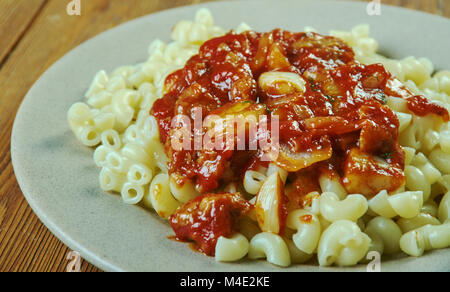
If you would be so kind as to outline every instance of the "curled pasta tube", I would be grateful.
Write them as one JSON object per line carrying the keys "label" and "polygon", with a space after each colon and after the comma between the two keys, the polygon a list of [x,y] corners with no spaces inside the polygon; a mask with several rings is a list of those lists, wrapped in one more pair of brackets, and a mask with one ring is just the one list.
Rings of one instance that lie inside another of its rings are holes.
{"label": "curled pasta tube", "polygon": [[312,254],[316,249],[320,238],[321,232],[321,225],[319,219],[313,213],[302,210],[298,210],[291,212],[288,216],[286,223],[289,228],[297,230],[297,231],[292,238],[295,245],[298,249],[307,254]]}
{"label": "curled pasta tube", "polygon": [[274,163],[270,163],[268,168],[267,171],[267,176],[269,176],[273,174],[274,172],[278,172],[280,176],[281,180],[282,178],[283,183],[287,183],[286,182],[288,176],[288,172],[285,170],[279,167],[275,164]]}
{"label": "curled pasta tube", "polygon": [[250,259],[266,258],[268,262],[279,266],[286,267],[290,265],[291,261],[288,247],[282,238],[278,235],[268,232],[263,232],[254,236],[251,241],[248,255]]}
{"label": "curled pasta tube", "polygon": [[241,259],[246,256],[249,250],[249,243],[247,239],[243,234],[237,233],[232,236],[231,238],[227,238],[222,236],[218,239],[215,250],[215,260],[223,262],[230,262],[237,261]]}
{"label": "curled pasta tube", "polygon": [[106,147],[103,144],[95,149],[93,157],[94,159],[95,164],[99,167],[103,167],[106,166],[106,158],[108,154],[112,151],[110,148]]}
{"label": "curled pasta tube", "polygon": [[335,193],[340,200],[344,200],[347,196],[347,192],[341,183],[338,175],[337,174],[333,175],[323,174],[319,176],[319,182],[322,192],[331,192]]}
{"label": "curled pasta tube", "polygon": [[105,89],[107,84],[109,80],[109,78],[106,72],[107,71],[101,70],[95,76],[89,88],[85,94],[86,99],[91,97],[97,93]]}
{"label": "curled pasta tube", "polygon": [[442,199],[439,206],[438,213],[439,220],[443,223],[447,221],[450,217],[450,192],[447,192]]}
{"label": "curled pasta tube", "polygon": [[134,162],[116,152],[113,151],[108,153],[105,160],[106,166],[117,173],[126,174],[133,163]]}
{"label": "curled pasta tube", "polygon": [[423,213],[428,214],[432,216],[437,218],[438,216],[438,205],[432,200],[428,200],[428,201],[424,203],[422,207],[420,212]]}
{"label": "curled pasta tube", "polygon": [[[259,85],[262,90],[266,91],[270,88],[278,83],[284,82],[289,84],[291,89],[289,89],[301,93],[306,91],[306,82],[299,74],[290,72],[265,72],[259,77],[258,82]],[[294,93],[292,92],[282,92],[285,93]]]}
{"label": "curled pasta tube", "polygon": [[427,201],[430,196],[431,192],[431,187],[423,172],[418,168],[414,166],[408,165],[405,167],[406,185],[407,189],[411,191],[422,191],[423,193],[423,201]]}
{"label": "curled pasta tube", "polygon": [[388,254],[392,254],[396,253],[400,250],[399,243],[400,237],[402,236],[402,232],[398,225],[392,220],[379,216],[381,217],[376,217],[371,220],[366,226],[365,233],[374,233],[378,234],[381,238],[383,242],[384,248],[384,253]]}
{"label": "curled pasta tube", "polygon": [[400,240],[400,246],[402,251],[411,256],[421,256],[424,252],[428,250],[435,249],[446,248],[450,246],[450,222],[440,225],[427,225],[417,229],[408,232],[403,235]]}
{"label": "curled pasta tube", "polygon": [[123,184],[125,183],[125,176],[116,173],[107,167],[103,167],[101,171],[100,170],[99,180],[101,189],[105,191],[110,191],[121,192]]}
{"label": "curled pasta tube", "polygon": [[183,179],[179,178],[173,174],[171,174],[170,177],[170,189],[173,195],[176,199],[182,203],[185,203],[193,199],[199,195],[201,194],[195,189],[195,188],[191,181],[187,179]]}
{"label": "curled pasta tube", "polygon": [[153,171],[143,164],[137,163],[138,164],[133,164],[128,171],[127,176],[128,180],[133,183],[140,185],[144,185],[150,183],[151,180],[153,176]]}
{"label": "curled pasta tube", "polygon": [[374,229],[368,229],[364,231],[371,239],[370,247],[369,248],[368,252],[373,251],[377,251],[381,256],[384,252],[384,244],[383,240],[380,235],[378,235]]}
{"label": "curled pasta tube", "polygon": [[173,196],[170,191],[169,180],[169,176],[166,174],[161,173],[161,174],[156,175],[152,181],[148,195],[144,197],[144,204],[148,206],[152,206],[159,216],[163,218],[167,218],[178,208],[180,204]]}
{"label": "curled pasta tube", "polygon": [[403,218],[413,218],[417,216],[420,212],[423,205],[423,196],[421,191],[413,192],[404,192],[392,195],[389,196],[385,190],[383,190],[370,200],[369,203],[370,210],[383,217],[388,218],[392,218],[396,216],[399,216]]}
{"label": "curled pasta tube", "polygon": [[397,214],[401,217],[406,218],[413,218],[419,214],[423,204],[423,193],[420,191],[416,192],[405,192],[390,196],[388,199],[389,203]]}
{"label": "curled pasta tube", "polygon": [[404,113],[399,112],[395,112],[399,121],[399,130],[397,131],[401,132],[405,130],[411,123],[412,119],[412,115]]}
{"label": "curled pasta tube", "polygon": [[318,251],[318,258],[320,266],[329,266],[333,264],[336,264],[340,266],[347,266],[354,265],[357,263],[366,255],[370,245],[371,240],[368,235],[362,232],[361,231],[356,223],[348,220],[339,220],[334,222],[323,232],[319,242]]}
{"label": "curled pasta tube", "polygon": [[102,145],[116,151],[120,149],[121,147],[121,140],[118,133],[114,130],[110,129],[103,132],[102,131],[101,137]]}
{"label": "curled pasta tube", "polygon": [[418,153],[418,154],[414,156],[412,161],[411,162],[412,165],[420,169],[425,176],[429,184],[431,185],[437,182],[442,175],[441,174],[438,169],[431,164],[427,158],[423,153]]}
{"label": "curled pasta tube", "polygon": [[341,201],[340,202],[336,194],[329,192],[325,192],[320,196],[320,200],[319,204],[320,208],[320,214],[327,220],[332,222],[340,220],[344,220],[356,221],[365,214],[368,208],[368,204],[366,198],[361,195],[348,195],[346,199]]}
{"label": "curled pasta tube", "polygon": [[67,117],[69,124],[73,132],[76,132],[76,129],[81,126],[84,125],[91,116],[91,110],[87,104],[80,102],[73,104],[70,108],[68,112]]}
{"label": "curled pasta tube", "polygon": [[290,239],[286,239],[287,238],[284,239],[288,248],[291,258],[291,263],[296,264],[301,264],[306,262],[310,260],[314,255],[314,253],[309,254],[305,253],[296,247],[295,243]]}
{"label": "curled pasta tube", "polygon": [[121,196],[124,203],[129,204],[135,204],[139,203],[142,199],[144,195],[144,188],[140,185],[130,182],[128,182],[123,185],[121,192]]}
{"label": "curled pasta tube", "polygon": [[450,153],[447,153],[437,148],[432,151],[429,156],[430,161],[432,162],[434,166],[438,169],[444,174],[450,174],[450,162],[449,164],[450,158]]}
{"label": "curled pasta tube", "polygon": [[438,219],[429,214],[424,213],[420,213],[419,215],[413,218],[408,219],[404,218],[400,218],[397,222],[398,225],[404,234],[410,231],[421,227],[429,224],[432,225],[440,225],[441,223]]}
{"label": "curled pasta tube", "polygon": [[249,170],[245,172],[244,179],[244,187],[246,191],[250,194],[254,195],[258,193],[259,190],[264,183],[267,178],[267,176],[262,173],[258,172],[258,171]]}

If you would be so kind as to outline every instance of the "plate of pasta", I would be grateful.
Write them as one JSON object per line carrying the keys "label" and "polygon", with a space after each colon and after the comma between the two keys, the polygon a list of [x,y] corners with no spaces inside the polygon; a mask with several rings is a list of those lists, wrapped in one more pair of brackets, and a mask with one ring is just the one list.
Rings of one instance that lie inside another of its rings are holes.
{"label": "plate of pasta", "polygon": [[[384,271],[450,271],[450,97],[450,55],[445,53],[450,46],[448,19],[383,5],[381,16],[368,16],[365,3],[326,1],[230,1],[177,8],[140,18],[103,33],[73,50],[51,67],[30,90],[19,110],[13,129],[11,150],[15,173],[25,197],[38,216],[55,235],[89,261],[107,271],[264,271],[365,270],[368,263],[376,259]],[[418,31],[410,31],[410,19],[422,24]]]}

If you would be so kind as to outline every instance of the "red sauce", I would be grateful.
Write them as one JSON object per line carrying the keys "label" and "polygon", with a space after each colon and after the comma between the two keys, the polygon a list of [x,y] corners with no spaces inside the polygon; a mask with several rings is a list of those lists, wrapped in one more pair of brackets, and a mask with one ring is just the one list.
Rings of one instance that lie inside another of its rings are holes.
{"label": "red sauce", "polygon": [[169,222],[175,232],[177,240],[184,241],[194,241],[198,247],[199,250],[207,255],[214,255],[217,241],[220,236],[229,237],[237,230],[237,224],[240,217],[250,211],[252,205],[238,194],[232,194],[227,193],[223,194],[207,194],[196,198],[190,201],[181,207],[173,214],[169,218]]}
{"label": "red sauce", "polygon": [[304,215],[299,218],[302,223],[307,223],[305,224],[311,223],[313,218],[312,215],[306,214],[308,215]]}
{"label": "red sauce", "polygon": [[415,114],[419,116],[424,116],[430,113],[432,113],[442,117],[445,122],[449,122],[449,114],[447,110],[443,107],[431,102],[426,98],[422,96],[414,96],[409,98],[408,99],[407,106],[409,110],[410,110]]}
{"label": "red sauce", "polygon": [[[193,182],[199,192],[204,193],[216,191],[219,187],[233,181],[241,181],[246,170],[268,165],[260,160],[262,153],[261,149],[249,151],[226,147],[222,150],[190,149],[174,150],[170,142],[173,132],[188,125],[182,124],[172,127],[171,122],[173,117],[179,114],[187,115],[191,122],[191,134],[189,142],[193,145],[196,136],[204,137],[206,129],[199,133],[194,133],[193,107],[201,107],[203,119],[210,113],[222,116],[233,114],[249,114],[266,115],[269,125],[275,115],[279,117],[279,140],[283,161],[274,161],[280,166],[296,172],[293,177],[294,189],[286,192],[289,202],[280,207],[291,209],[302,205],[305,194],[321,189],[317,181],[319,164],[340,176],[348,189],[357,188],[348,181],[352,177],[367,178],[358,182],[365,185],[365,195],[371,197],[381,188],[375,182],[382,182],[391,189],[404,183],[404,154],[398,143],[398,132],[399,122],[395,114],[385,105],[387,95],[407,98],[409,109],[418,115],[436,114],[449,121],[448,111],[420,96],[414,96],[393,77],[381,64],[363,65],[356,61],[352,49],[337,38],[311,33],[294,33],[277,29],[267,33],[245,32],[241,34],[230,33],[224,36],[207,41],[201,47],[198,55],[192,57],[183,68],[169,75],[165,81],[164,96],[155,102],[151,111],[158,121],[161,139],[170,160],[168,165],[169,173]],[[221,235],[230,235],[236,218],[251,208],[243,200],[237,199],[230,194],[224,195],[209,194],[188,203],[173,215],[170,221],[178,238],[194,240],[205,254],[213,254],[216,240]],[[280,84],[264,90],[257,85],[260,75],[269,71],[296,72],[305,82],[306,91],[302,92],[286,90],[286,84]],[[322,152],[319,160],[303,164],[296,164],[298,155]],[[260,134],[270,136],[270,127]],[[377,157],[383,160],[383,164],[372,158]]]}

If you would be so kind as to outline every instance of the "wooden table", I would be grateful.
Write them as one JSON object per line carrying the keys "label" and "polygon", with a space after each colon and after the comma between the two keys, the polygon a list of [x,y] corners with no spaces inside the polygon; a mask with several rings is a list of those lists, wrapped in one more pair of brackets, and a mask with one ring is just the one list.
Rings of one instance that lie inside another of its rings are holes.
{"label": "wooden table", "polygon": [[[66,6],[71,0],[0,0],[0,171],[0,271],[65,271],[69,262],[66,258],[70,250],[44,226],[30,208],[21,192],[13,172],[10,154],[10,141],[11,129],[19,104],[31,86],[44,71],[67,52],[84,41],[110,28],[134,18],[151,13],[183,5],[194,4],[214,0],[82,0],[82,16],[69,16],[66,12]],[[402,6],[450,17],[450,0],[382,0],[382,3]],[[80,271],[100,271],[99,269],[83,260]]]}

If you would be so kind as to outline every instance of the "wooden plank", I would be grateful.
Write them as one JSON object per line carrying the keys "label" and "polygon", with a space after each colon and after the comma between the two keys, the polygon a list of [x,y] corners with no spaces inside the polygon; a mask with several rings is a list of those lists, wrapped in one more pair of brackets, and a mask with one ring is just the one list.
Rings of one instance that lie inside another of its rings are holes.
{"label": "wooden plank", "polygon": [[7,57],[9,53],[20,40],[24,33],[45,4],[46,0],[21,1],[13,0],[4,0],[0,2],[0,68],[1,65]]}
{"label": "wooden plank", "polygon": [[[65,257],[70,250],[50,233],[31,210],[20,191],[12,169],[9,146],[11,128],[17,108],[28,90],[38,77],[53,63],[68,51],[84,41],[107,29],[131,19],[157,11],[182,5],[207,2],[203,0],[154,0],[150,1],[138,0],[82,0],[82,16],[67,16],[65,7],[70,0],[35,0],[29,1],[3,0],[0,4],[0,58],[4,63],[0,68],[0,107],[2,111],[0,118],[0,128],[6,130],[0,131],[0,271],[65,271],[68,262]],[[442,0],[419,1],[413,0],[382,0],[383,3],[401,6],[450,16],[450,1]],[[83,260],[81,271],[98,271],[100,270]],[[7,36],[8,41],[4,40],[5,31],[15,36]]]}
{"label": "wooden plank", "polygon": [[[0,118],[0,128],[8,130],[0,132],[0,271],[65,271],[67,263],[66,256],[69,250],[55,237],[49,232],[32,211],[21,193],[14,176],[11,163],[9,146],[11,129],[17,108],[28,90],[38,77],[52,64],[67,52],[82,42],[105,30],[131,19],[164,9],[202,2],[198,0],[184,0],[132,1],[132,6],[129,0],[82,0],[82,16],[70,16],[66,14],[66,5],[71,1],[49,0],[42,8],[39,14],[34,17],[20,41],[16,40],[16,45],[1,69],[0,74],[0,107],[2,111]],[[82,265],[82,271],[98,271],[98,269],[84,261]],[[21,9],[17,8],[18,13],[31,8],[24,5]],[[8,1],[12,3],[21,1]]]}

